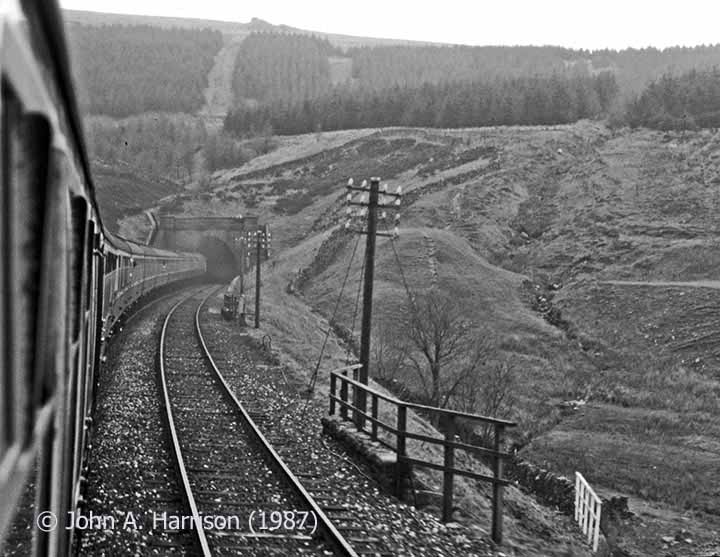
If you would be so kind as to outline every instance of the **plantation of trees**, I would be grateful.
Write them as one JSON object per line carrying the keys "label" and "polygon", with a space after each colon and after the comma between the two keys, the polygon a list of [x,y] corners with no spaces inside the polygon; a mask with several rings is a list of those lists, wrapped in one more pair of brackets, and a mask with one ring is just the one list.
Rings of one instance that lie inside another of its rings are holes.
{"label": "plantation of trees", "polygon": [[233,80],[233,86],[236,98],[251,98],[262,102],[299,101],[315,98],[329,91],[331,86],[328,56],[342,54],[327,41],[305,35],[268,33],[253,33],[242,42],[237,56]]}
{"label": "plantation of trees", "polygon": [[[306,35],[265,32],[251,34],[241,46],[236,63],[233,84],[236,102],[225,120],[225,130],[235,135],[288,134],[361,127],[406,126],[454,127],[520,124],[557,124],[606,115],[612,111],[631,124],[664,127],[707,125],[716,118],[716,71],[710,68],[720,64],[720,45],[710,46],[588,51],[551,47],[390,46],[356,47],[342,52],[323,39]],[[351,64],[350,77],[341,83],[332,73],[329,57],[342,57]],[[642,91],[651,79],[657,79],[622,113],[622,105]],[[692,70],[682,77],[658,76]]]}
{"label": "plantation of trees", "polygon": [[716,67],[705,71],[692,70],[677,76],[667,74],[649,84],[642,94],[628,104],[626,115],[627,123],[633,127],[641,126],[664,130],[676,129],[713,128],[720,127],[720,68]]}
{"label": "plantation of trees", "polygon": [[621,93],[625,96],[640,92],[650,80],[670,71],[676,73],[694,69],[708,69],[720,64],[720,45],[691,47],[672,47],[660,50],[655,48],[587,51],[557,47],[513,46],[477,47],[465,46],[443,47],[434,46],[416,47],[403,46],[381,47],[366,47],[350,49],[346,55],[352,58],[353,76],[362,84],[375,90],[390,87],[396,84],[414,86],[427,82],[462,81],[564,73],[587,75],[605,69],[615,72]]}
{"label": "plantation of trees", "polygon": [[720,44],[689,47],[671,47],[663,49],[651,48],[638,49],[630,48],[619,51],[611,50],[594,51],[588,54],[588,58],[595,68],[612,68],[616,74],[619,87],[624,98],[629,98],[639,93],[652,81],[667,73],[679,74],[693,69],[708,70],[720,64]]}
{"label": "plantation of trees", "polygon": [[75,24],[68,27],[69,42],[80,105],[88,113],[122,117],[147,111],[194,112],[203,105],[203,92],[207,85],[207,78],[215,57],[222,45],[221,32],[207,29],[167,29],[144,25],[128,25],[92,26]]}
{"label": "plantation of trees", "polygon": [[316,99],[287,105],[281,101],[256,107],[242,107],[230,112],[225,119],[225,130],[238,135],[254,135],[260,130],[271,128],[278,134],[296,134],[322,130],[392,126],[461,127],[526,124],[560,124],[597,116],[607,111],[617,95],[617,87],[613,74],[604,71],[596,76],[568,76],[555,74],[548,77],[532,77],[435,84],[427,83],[419,87],[393,87],[379,91],[349,87],[336,88],[330,93]]}
{"label": "plantation of trees", "polygon": [[107,164],[128,166],[140,170],[149,178],[168,178],[184,181],[193,175],[195,153],[205,145],[208,135],[204,126],[201,122],[189,116],[184,117],[164,115],[158,115],[154,117],[134,116],[118,121],[105,117],[90,116],[85,118],[85,128],[92,158]]}
{"label": "plantation of trees", "polygon": [[350,49],[346,55],[352,59],[352,76],[362,86],[375,91],[386,89],[396,85],[414,87],[429,83],[436,84],[449,82],[491,80],[498,78],[525,77],[565,72],[568,67],[566,61],[578,58],[578,52],[559,47],[492,47],[454,46],[450,47],[428,46],[392,46],[388,47],[360,47]]}
{"label": "plantation of trees", "polygon": [[351,48],[344,52],[335,47],[327,40],[307,35],[271,32],[255,32],[244,40],[237,57],[234,79],[234,90],[238,106],[250,99],[264,103],[284,102],[289,105],[329,94],[333,88],[328,57],[342,57],[349,60],[352,68],[350,81],[353,86],[372,92],[377,92],[396,87],[420,87],[426,84],[442,84],[452,82],[485,82],[502,79],[557,75],[574,76],[590,76],[606,70],[614,72],[621,97],[627,98],[643,89],[649,81],[669,71],[676,73],[692,69],[707,69],[720,64],[720,46],[673,47],[660,50],[655,48],[587,51],[550,46],[367,46]]}

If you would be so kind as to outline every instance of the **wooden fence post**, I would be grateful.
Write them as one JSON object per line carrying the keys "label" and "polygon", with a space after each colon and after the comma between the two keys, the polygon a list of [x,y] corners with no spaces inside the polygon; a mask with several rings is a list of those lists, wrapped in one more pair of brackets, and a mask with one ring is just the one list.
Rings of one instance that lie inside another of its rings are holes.
{"label": "wooden fence post", "polygon": [[454,416],[450,415],[445,420],[446,424],[444,452],[443,489],[443,505],[442,518],[443,522],[450,522],[452,519],[454,476],[452,469],[454,466],[454,447],[448,445],[447,442],[454,442],[455,432],[455,421]]}
{"label": "wooden fence post", "polygon": [[377,440],[378,425],[376,421],[378,416],[378,396],[372,392],[372,402],[371,413],[373,420],[371,426],[371,436],[372,440]]}
{"label": "wooden fence post", "polygon": [[502,478],[503,472],[503,460],[499,453],[502,451],[504,440],[504,424],[495,424],[495,431],[494,450],[498,453],[494,457],[493,474],[494,478],[493,489],[492,541],[498,544],[502,543],[503,517],[503,486],[497,482]]}
{"label": "wooden fence post", "polygon": [[330,378],[330,402],[329,415],[334,415],[335,411],[335,399],[332,397],[336,396],[336,383],[337,379],[334,373],[331,373]]}
{"label": "wooden fence post", "polygon": [[[341,383],[340,394],[341,401],[344,403],[347,403],[348,397],[348,385],[346,380],[347,378],[347,371],[343,371],[343,378],[340,378]],[[342,420],[347,420],[348,416],[347,406],[345,404],[341,404],[340,412]]]}
{"label": "wooden fence post", "polygon": [[405,434],[407,426],[407,407],[400,403],[397,408],[398,409],[397,420],[396,449],[395,485],[396,495],[402,497],[402,485],[404,477],[405,464],[403,459],[406,455],[406,439]]}

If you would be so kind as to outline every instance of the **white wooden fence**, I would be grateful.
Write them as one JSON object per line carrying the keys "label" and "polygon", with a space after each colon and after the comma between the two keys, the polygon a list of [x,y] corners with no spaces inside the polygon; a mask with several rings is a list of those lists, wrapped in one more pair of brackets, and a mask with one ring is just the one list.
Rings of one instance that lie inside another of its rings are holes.
{"label": "white wooden fence", "polygon": [[575,519],[581,528],[584,534],[586,534],[588,543],[592,543],[592,550],[597,552],[599,540],[600,521],[602,504],[600,499],[582,475],[576,471],[575,494]]}

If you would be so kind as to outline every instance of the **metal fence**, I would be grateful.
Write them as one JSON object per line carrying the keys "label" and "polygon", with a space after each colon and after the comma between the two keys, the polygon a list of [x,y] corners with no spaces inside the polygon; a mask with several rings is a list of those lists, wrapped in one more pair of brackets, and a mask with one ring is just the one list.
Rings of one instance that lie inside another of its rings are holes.
{"label": "metal fence", "polygon": [[577,471],[575,474],[575,519],[581,528],[584,534],[586,534],[588,543],[592,543],[592,550],[597,552],[599,540],[600,521],[602,505],[601,500],[581,474]]}
{"label": "metal fence", "polygon": [[[372,439],[396,452],[397,462],[395,484],[399,494],[403,479],[407,476],[412,465],[438,470],[443,473],[443,521],[451,521],[452,509],[454,476],[458,475],[491,483],[493,494],[492,517],[492,538],[497,544],[502,542],[503,487],[510,483],[503,476],[503,463],[510,455],[503,451],[505,428],[515,426],[514,422],[423,405],[404,402],[370,387],[348,376],[349,372],[357,373],[360,364],[332,371],[330,375],[330,415],[334,415],[338,409],[342,419],[352,421],[358,430],[368,433]],[[456,441],[457,421],[461,419],[491,425],[494,431],[492,449]],[[431,418],[438,418],[443,422],[444,439],[407,431],[407,413],[408,409],[418,410]],[[443,447],[443,464],[412,458],[407,454],[407,439],[418,440]],[[490,459],[492,467],[492,476],[455,467],[455,448]],[[386,423],[379,416],[380,403],[395,416],[394,423]],[[370,402],[370,411],[363,411],[357,404],[358,399]]]}

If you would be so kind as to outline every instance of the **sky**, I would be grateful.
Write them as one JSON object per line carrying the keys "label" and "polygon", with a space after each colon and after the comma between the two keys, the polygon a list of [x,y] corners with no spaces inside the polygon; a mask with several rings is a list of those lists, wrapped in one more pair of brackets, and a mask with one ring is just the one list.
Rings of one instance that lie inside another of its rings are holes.
{"label": "sky", "polygon": [[554,45],[591,50],[605,48],[688,46],[720,43],[720,0],[433,0],[267,0],[59,0],[63,8],[106,12],[196,18],[246,22],[255,17],[277,24],[284,24],[309,30],[363,36],[475,45]]}

